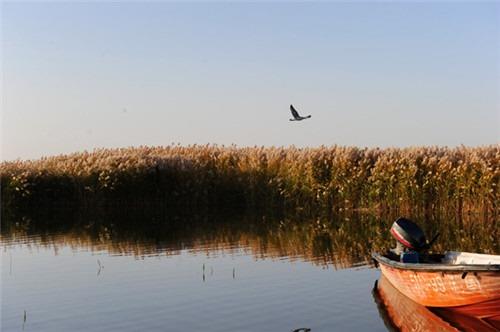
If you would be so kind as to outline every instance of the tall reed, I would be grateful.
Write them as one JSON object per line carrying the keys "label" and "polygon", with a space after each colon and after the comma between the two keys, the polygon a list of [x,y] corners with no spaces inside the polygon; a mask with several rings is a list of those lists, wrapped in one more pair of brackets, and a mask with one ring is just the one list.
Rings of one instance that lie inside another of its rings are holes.
{"label": "tall reed", "polygon": [[195,145],[187,146],[172,145],[160,147],[146,147],[114,149],[98,149],[93,151],[44,158],[37,160],[3,162],[0,166],[1,177],[2,213],[68,206],[72,208],[94,208],[112,205],[147,206],[153,202],[165,205],[174,210],[187,210],[199,213],[219,208],[264,209],[313,215],[365,210],[413,214],[456,214],[480,213],[485,220],[496,220],[498,216],[500,171],[500,146],[460,147],[363,148],[336,146],[312,148],[280,147],[246,147],[207,145]]}

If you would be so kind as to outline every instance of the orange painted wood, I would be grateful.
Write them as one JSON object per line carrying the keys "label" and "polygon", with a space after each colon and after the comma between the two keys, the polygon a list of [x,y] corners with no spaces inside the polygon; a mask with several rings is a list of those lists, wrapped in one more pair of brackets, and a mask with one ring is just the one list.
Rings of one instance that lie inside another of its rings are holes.
{"label": "orange painted wood", "polygon": [[492,318],[496,316],[500,317],[500,298],[493,300],[471,305],[468,305],[450,308],[455,312],[465,315],[473,316],[481,318]]}
{"label": "orange painted wood", "polygon": [[[492,332],[499,331],[498,319],[499,301],[490,301],[475,305],[471,305],[449,308],[429,308],[421,305],[411,300],[400,292],[383,276],[378,281],[377,286],[379,302],[381,301],[387,314],[380,313],[385,321],[394,327],[401,331],[441,331],[445,332],[456,331],[487,332]],[[387,322],[388,318],[391,322]]]}
{"label": "orange painted wood", "polygon": [[386,318],[382,314],[381,316],[391,321],[389,323],[400,331],[443,332],[454,332],[458,330],[425,307],[413,301],[401,293],[382,275],[377,284],[377,287],[379,299],[383,302],[384,308],[387,314]]}
{"label": "orange painted wood", "polygon": [[456,271],[448,271],[444,272],[436,271],[423,271],[393,268],[382,263],[380,265],[382,273],[399,291],[416,302],[425,306],[440,307],[444,307],[461,306],[495,300],[500,298],[500,273],[493,271],[470,272],[462,279],[462,272]]}

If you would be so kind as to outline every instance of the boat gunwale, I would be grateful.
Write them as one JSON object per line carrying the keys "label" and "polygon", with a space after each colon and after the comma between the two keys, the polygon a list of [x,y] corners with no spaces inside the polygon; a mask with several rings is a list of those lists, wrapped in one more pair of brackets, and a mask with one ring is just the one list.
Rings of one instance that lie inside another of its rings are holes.
{"label": "boat gunwale", "polygon": [[425,271],[438,272],[448,271],[453,272],[467,272],[471,271],[480,272],[500,272],[500,264],[453,264],[431,263],[403,263],[392,260],[388,258],[381,254],[374,252],[372,254],[372,258],[379,263],[388,266],[398,269],[405,270]]}

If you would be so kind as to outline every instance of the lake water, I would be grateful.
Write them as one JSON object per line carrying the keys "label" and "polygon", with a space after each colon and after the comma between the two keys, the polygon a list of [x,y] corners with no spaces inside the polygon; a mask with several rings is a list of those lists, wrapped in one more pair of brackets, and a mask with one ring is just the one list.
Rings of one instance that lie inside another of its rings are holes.
{"label": "lake water", "polygon": [[[336,222],[278,222],[238,220],[191,222],[177,221],[166,227],[159,223],[127,222],[126,226],[113,222],[78,222],[69,226],[63,222],[50,226],[21,221],[2,231],[1,331],[291,331],[301,328],[309,328],[313,331],[387,331],[386,326],[372,293],[375,283],[381,272],[368,264],[370,251],[387,243],[389,222],[369,218]],[[366,238],[369,233],[375,234],[371,239]]]}

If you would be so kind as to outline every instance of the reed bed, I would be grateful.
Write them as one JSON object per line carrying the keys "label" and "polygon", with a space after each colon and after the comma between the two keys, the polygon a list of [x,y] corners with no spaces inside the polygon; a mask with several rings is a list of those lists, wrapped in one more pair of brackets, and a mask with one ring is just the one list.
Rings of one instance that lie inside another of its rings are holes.
{"label": "reed bed", "polygon": [[312,148],[280,147],[256,147],[240,148],[235,146],[199,145],[183,146],[171,145],[160,147],[145,147],[97,150],[32,160],[3,162],[0,166],[1,177],[2,213],[65,206],[73,208],[95,208],[111,206],[147,206],[151,203],[164,205],[171,210],[187,210],[198,213],[226,208],[245,210],[269,210],[312,215],[361,211],[414,215],[421,214],[453,214],[459,216],[472,213],[480,214],[484,220],[496,220],[498,216],[500,169],[500,145],[477,147],[459,147],[363,148],[336,146]]}

